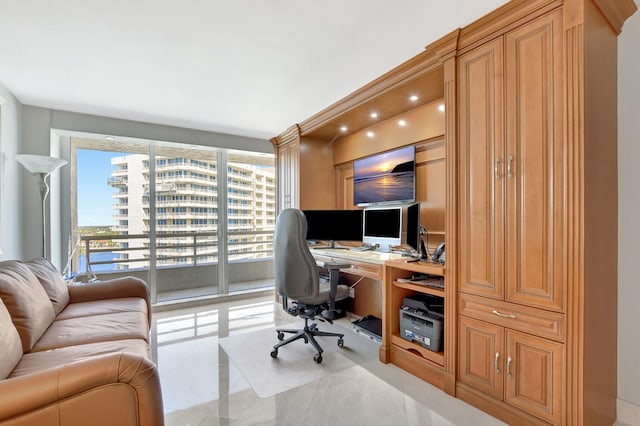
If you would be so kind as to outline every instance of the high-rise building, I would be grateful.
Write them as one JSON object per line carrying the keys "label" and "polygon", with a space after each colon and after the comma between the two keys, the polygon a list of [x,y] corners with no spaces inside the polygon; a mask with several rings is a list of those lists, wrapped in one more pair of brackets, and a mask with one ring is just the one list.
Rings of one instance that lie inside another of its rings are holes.
{"label": "high-rise building", "polygon": [[[158,266],[217,262],[219,221],[218,166],[215,161],[203,161],[190,158],[157,156],[156,160],[155,182],[156,260]],[[230,261],[245,258],[257,258],[271,256],[276,207],[276,187],[273,167],[231,161],[227,163],[226,178],[227,253]],[[114,231],[123,236],[128,234],[133,238],[117,240],[121,249],[116,251],[121,262],[116,267],[120,269],[149,267],[149,239],[140,237],[149,235],[151,215],[149,165],[148,155],[132,154],[113,158],[110,163],[117,168],[112,171],[109,184],[119,190],[114,193]]]}

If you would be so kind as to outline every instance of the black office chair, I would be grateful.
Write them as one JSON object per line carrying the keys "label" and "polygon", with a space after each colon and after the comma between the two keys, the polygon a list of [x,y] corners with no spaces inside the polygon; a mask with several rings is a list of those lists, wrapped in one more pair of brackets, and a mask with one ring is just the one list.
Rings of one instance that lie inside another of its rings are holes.
{"label": "black office chair", "polygon": [[[329,270],[330,276],[329,282],[321,282],[319,275],[318,266],[309,249],[306,241],[307,223],[304,214],[299,209],[284,209],[278,216],[276,223],[274,256],[276,289],[282,297],[284,309],[291,315],[303,318],[305,322],[304,329],[277,329],[277,338],[282,341],[274,346],[270,356],[277,358],[278,348],[300,339],[304,339],[305,344],[311,342],[317,351],[314,357],[315,363],[321,363],[323,350],[315,338],[317,336],[327,336],[338,337],[338,346],[342,348],[344,334],[319,331],[315,322],[310,325],[307,321],[317,319],[331,323],[339,314],[334,303],[349,296],[349,286],[338,285],[339,269],[348,268],[350,264],[326,262],[323,267]],[[292,333],[292,336],[284,340],[285,333]]]}

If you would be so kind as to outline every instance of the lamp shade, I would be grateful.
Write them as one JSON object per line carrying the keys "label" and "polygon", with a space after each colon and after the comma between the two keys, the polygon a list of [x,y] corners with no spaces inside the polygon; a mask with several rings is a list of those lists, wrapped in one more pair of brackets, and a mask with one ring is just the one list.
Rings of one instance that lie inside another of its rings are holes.
{"label": "lamp shade", "polygon": [[25,154],[15,155],[16,160],[22,164],[26,169],[32,173],[51,173],[67,163],[67,161],[62,159],[48,156]]}

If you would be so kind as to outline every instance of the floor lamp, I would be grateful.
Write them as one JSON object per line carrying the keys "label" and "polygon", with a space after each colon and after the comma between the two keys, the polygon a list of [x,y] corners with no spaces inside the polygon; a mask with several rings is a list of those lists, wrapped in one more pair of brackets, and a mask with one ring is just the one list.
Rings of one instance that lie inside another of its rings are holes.
{"label": "floor lamp", "polygon": [[15,156],[16,160],[22,164],[27,170],[39,178],[40,193],[42,204],[41,208],[42,214],[42,249],[43,257],[47,259],[46,242],[46,200],[49,193],[49,186],[47,179],[50,174],[67,163],[67,161],[62,159],[48,156],[40,155],[21,154]]}

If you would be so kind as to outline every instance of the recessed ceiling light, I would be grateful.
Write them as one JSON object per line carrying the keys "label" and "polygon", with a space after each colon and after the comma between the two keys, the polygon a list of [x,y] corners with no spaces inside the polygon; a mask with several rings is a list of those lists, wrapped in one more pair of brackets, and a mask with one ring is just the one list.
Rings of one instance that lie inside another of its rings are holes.
{"label": "recessed ceiling light", "polygon": [[438,110],[442,112],[446,111],[445,110],[445,106],[443,103],[438,105]]}
{"label": "recessed ceiling light", "polygon": [[372,112],[370,115],[370,117],[374,119],[377,118],[378,118],[378,113],[376,112]]}
{"label": "recessed ceiling light", "polygon": [[105,139],[110,140],[112,141],[116,139],[115,137],[111,136],[105,136]]}
{"label": "recessed ceiling light", "polygon": [[375,135],[376,134],[372,131],[368,131],[366,134],[369,138],[373,138]]}
{"label": "recessed ceiling light", "polygon": [[409,98],[410,101],[414,102],[418,100],[420,98],[416,95],[411,95]]}
{"label": "recessed ceiling light", "polygon": [[406,126],[407,123],[406,122],[404,119],[400,119],[399,121],[398,119],[398,125],[402,126]]}
{"label": "recessed ceiling light", "polygon": [[348,127],[344,125],[340,127],[340,131],[342,132],[346,132],[348,129]]}

